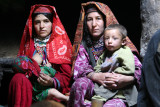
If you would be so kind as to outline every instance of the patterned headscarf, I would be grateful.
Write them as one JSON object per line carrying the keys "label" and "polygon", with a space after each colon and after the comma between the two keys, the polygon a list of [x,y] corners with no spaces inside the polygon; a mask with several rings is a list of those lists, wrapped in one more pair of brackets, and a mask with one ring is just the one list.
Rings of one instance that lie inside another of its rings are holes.
{"label": "patterned headscarf", "polygon": [[[83,3],[82,2],[81,7],[80,18],[78,23],[76,32],[74,41],[73,46],[73,50],[72,65],[72,72],[74,68],[75,61],[77,57],[80,45],[82,41],[83,35],[83,30],[84,18],[86,13],[85,12],[85,7],[89,5],[95,5],[99,11],[100,11],[104,14],[106,18],[105,17],[106,21],[105,19],[106,23],[106,27],[110,25],[111,24],[118,24],[118,22],[114,15],[108,6],[102,3],[98,2],[90,1],[91,2]],[[127,36],[126,40],[127,38],[127,46],[129,46],[131,48],[132,52],[137,52],[135,53],[139,54],[138,51],[134,45]]]}
{"label": "patterned headscarf", "polygon": [[58,16],[56,12],[55,7],[49,5],[35,4],[37,5],[33,5],[31,8],[29,17],[26,23],[20,45],[20,47],[19,51],[18,56],[23,55],[25,55],[31,57],[33,56],[33,53],[35,49],[34,44],[33,33],[32,20],[33,22],[32,15],[34,13],[51,13],[53,14],[53,18],[52,23],[53,21],[52,28],[52,32],[50,36],[50,38],[46,45],[47,57],[50,63],[60,64],[64,63],[68,63],[71,64],[72,50],[72,46],[69,38]]}

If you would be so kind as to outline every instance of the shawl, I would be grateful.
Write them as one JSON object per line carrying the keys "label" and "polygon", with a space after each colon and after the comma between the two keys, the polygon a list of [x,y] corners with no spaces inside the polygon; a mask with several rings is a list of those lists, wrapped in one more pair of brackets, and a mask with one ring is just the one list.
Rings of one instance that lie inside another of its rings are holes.
{"label": "shawl", "polygon": [[148,44],[147,51],[146,51],[142,65],[143,65],[142,67],[141,82],[139,91],[138,96],[138,100],[137,107],[159,107],[160,105],[160,87],[159,83],[160,79],[160,29],[158,29],[153,35]]}
{"label": "shawl", "polygon": [[52,32],[50,38],[51,39],[47,42],[46,47],[47,55],[49,62],[57,64],[61,64],[65,63],[67,64],[71,64],[72,50],[72,45],[68,36],[56,12],[56,11],[55,7],[48,5],[36,4],[31,7],[30,14],[25,26],[23,34],[20,45],[20,50],[19,48],[18,56],[25,55],[31,57],[33,56],[33,53],[35,49],[34,44],[34,40],[32,36],[32,14],[34,11],[36,9],[41,6],[44,7],[50,8],[53,11],[49,11],[52,12],[53,16]]}
{"label": "shawl", "polygon": [[[77,27],[74,40],[73,47],[72,65],[72,73],[73,71],[75,62],[77,57],[81,42],[82,42],[83,34],[83,27],[85,12],[84,8],[89,5],[91,4],[95,5],[105,16],[106,18],[105,22],[106,20],[106,27],[110,25],[111,24],[118,24],[118,22],[114,15],[108,6],[102,3],[98,2],[90,1],[91,2],[83,3],[81,4],[81,8],[80,17]],[[131,48],[132,52],[134,52],[138,54],[139,54],[138,50],[136,48],[129,38],[127,37],[129,36],[126,37],[127,41],[127,46]]]}

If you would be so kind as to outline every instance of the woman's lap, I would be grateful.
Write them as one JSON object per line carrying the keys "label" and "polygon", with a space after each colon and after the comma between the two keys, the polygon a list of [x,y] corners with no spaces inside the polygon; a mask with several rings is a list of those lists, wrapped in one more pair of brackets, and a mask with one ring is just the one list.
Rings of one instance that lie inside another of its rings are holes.
{"label": "woman's lap", "polygon": [[[9,97],[11,98],[9,100],[11,105],[13,106],[13,103],[11,102],[17,102],[14,105],[18,107],[25,107],[30,106],[25,103],[31,104],[32,102],[32,85],[28,79],[26,78],[24,74],[18,73],[12,78],[10,85],[9,92],[10,93],[14,93],[14,95],[10,95]],[[85,102],[84,99],[92,100],[91,99],[92,95],[93,97],[93,92],[94,86],[93,82],[89,79],[85,77],[84,77],[77,79],[73,84],[71,90],[69,105],[69,107],[91,107],[91,103],[89,102]],[[102,106],[105,107],[126,107],[124,101],[120,99],[113,99],[108,101]],[[20,97],[14,98],[14,97],[18,95]],[[24,94],[27,99],[24,99]],[[15,100],[17,101],[12,101]],[[22,87],[23,85],[23,89]],[[25,90],[26,89],[28,90]]]}
{"label": "woman's lap", "polygon": [[[85,77],[84,77],[77,79],[72,85],[70,93],[70,99],[68,105],[70,107],[91,107],[91,102],[87,102],[83,101],[86,100],[84,99],[91,100],[92,96],[93,96],[94,86],[93,82],[89,79]],[[124,104],[123,100],[119,99],[112,99],[108,101],[102,106],[105,107],[126,107],[125,102]]]}
{"label": "woman's lap", "polygon": [[8,95],[9,100],[8,98],[9,107],[29,107],[32,103],[32,85],[28,78],[27,79],[25,75],[21,73],[18,73],[14,75],[10,83],[9,88],[9,97]]}
{"label": "woman's lap", "polygon": [[77,79],[72,85],[70,93],[69,107],[90,107],[91,105],[90,101],[89,103],[85,103],[84,100],[85,99],[86,99],[90,100],[93,94],[94,85],[92,81],[89,79],[85,77],[84,77]]}

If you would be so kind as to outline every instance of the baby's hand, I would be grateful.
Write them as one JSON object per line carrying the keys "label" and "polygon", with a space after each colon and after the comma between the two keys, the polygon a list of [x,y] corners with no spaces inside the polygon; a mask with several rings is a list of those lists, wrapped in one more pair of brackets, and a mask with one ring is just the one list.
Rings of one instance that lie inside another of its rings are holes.
{"label": "baby's hand", "polygon": [[46,64],[45,64],[47,67],[51,67],[52,66],[51,63],[49,63],[48,59]]}
{"label": "baby's hand", "polygon": [[52,66],[51,63],[47,63],[46,65],[47,67],[51,67]]}

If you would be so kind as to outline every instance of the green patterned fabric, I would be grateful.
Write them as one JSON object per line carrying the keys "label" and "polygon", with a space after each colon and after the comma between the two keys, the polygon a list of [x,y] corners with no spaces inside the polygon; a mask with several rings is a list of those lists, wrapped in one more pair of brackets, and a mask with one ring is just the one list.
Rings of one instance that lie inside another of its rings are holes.
{"label": "green patterned fabric", "polygon": [[[49,86],[43,86],[36,81],[34,81],[33,84],[33,92],[34,90],[33,95],[33,100],[36,101],[40,101],[47,98],[48,94],[48,90],[52,88]],[[51,67],[43,66],[39,67],[41,68],[41,72],[42,72],[50,76],[50,77],[54,77],[54,76],[56,72],[56,70]]]}

